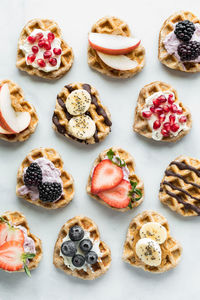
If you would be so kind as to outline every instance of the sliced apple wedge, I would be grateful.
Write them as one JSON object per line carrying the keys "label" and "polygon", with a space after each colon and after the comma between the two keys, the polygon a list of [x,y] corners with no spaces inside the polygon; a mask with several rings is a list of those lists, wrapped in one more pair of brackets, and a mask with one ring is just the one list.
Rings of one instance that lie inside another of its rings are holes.
{"label": "sliced apple wedge", "polygon": [[4,84],[1,89],[0,92],[0,126],[6,131],[10,132],[11,134],[15,134],[20,132],[26,129],[29,125],[31,120],[31,115],[27,112],[15,112],[11,104],[10,94],[8,84]]}
{"label": "sliced apple wedge", "polygon": [[89,43],[93,49],[94,49],[103,53],[113,55],[129,54],[131,51],[138,47],[141,41],[140,40],[135,38],[118,35],[106,34],[94,33],[90,33],[89,36]]}
{"label": "sliced apple wedge", "polygon": [[97,52],[98,55],[105,64],[114,69],[124,71],[131,70],[137,67],[138,65],[137,61],[132,60],[126,56],[124,55],[110,55],[102,53],[98,51]]}

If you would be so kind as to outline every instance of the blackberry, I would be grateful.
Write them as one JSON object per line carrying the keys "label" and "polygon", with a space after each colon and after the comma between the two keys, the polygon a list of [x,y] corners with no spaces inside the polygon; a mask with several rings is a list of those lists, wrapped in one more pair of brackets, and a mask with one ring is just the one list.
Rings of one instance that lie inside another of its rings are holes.
{"label": "blackberry", "polygon": [[187,43],[183,43],[178,46],[178,54],[180,57],[181,61],[188,61],[195,60],[200,54],[200,43],[196,41],[191,41]]}
{"label": "blackberry", "polygon": [[39,199],[44,202],[54,202],[59,199],[62,193],[62,187],[60,183],[52,182],[54,183],[48,182],[44,182],[38,186],[39,194]]}
{"label": "blackberry", "polygon": [[32,164],[28,167],[24,176],[24,184],[27,186],[37,186],[42,183],[42,171],[38,164],[36,163],[30,163]]}
{"label": "blackberry", "polygon": [[182,41],[186,42],[190,40],[195,30],[195,28],[194,23],[188,20],[183,20],[185,21],[181,21],[176,24],[174,32],[177,38]]}

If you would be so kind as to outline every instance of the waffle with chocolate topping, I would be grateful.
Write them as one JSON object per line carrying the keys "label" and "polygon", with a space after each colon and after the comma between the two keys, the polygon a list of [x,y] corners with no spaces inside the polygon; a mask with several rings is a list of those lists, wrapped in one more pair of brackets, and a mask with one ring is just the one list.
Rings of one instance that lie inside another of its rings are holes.
{"label": "waffle with chocolate topping", "polygon": [[[74,182],[72,177],[70,174],[63,170],[63,162],[61,158],[61,157],[57,151],[51,148],[38,148],[33,150],[26,156],[26,157],[19,168],[17,175],[17,180],[16,193],[18,197],[23,198],[27,201],[35,205],[40,206],[47,209],[55,209],[63,207],[67,205],[73,199],[74,193]],[[56,168],[60,170],[61,174],[61,179],[63,183],[63,193],[61,197],[58,201],[54,202],[43,202],[39,199],[35,200],[32,200],[29,194],[25,195],[20,195],[19,191],[17,190],[24,185],[24,179],[23,181],[24,173],[24,169],[30,166],[31,163],[35,160],[42,157],[46,158],[54,164]]]}
{"label": "waffle with chocolate topping", "polygon": [[[17,56],[17,61],[16,66],[21,70],[26,72],[30,75],[34,75],[47,79],[57,79],[63,76],[71,67],[73,63],[73,59],[74,59],[72,48],[68,46],[68,44],[62,39],[62,35],[61,30],[56,22],[52,20],[35,18],[29,21],[24,27],[21,32],[18,43]],[[26,61],[24,52],[19,48],[20,44],[24,42],[27,38],[32,33],[34,29],[40,29],[46,31],[51,31],[55,36],[55,37],[60,39],[61,41],[62,54],[61,55],[61,61],[59,69],[54,71],[46,72],[43,71],[26,64]]]}
{"label": "waffle with chocolate topping", "polygon": [[31,119],[29,126],[26,129],[19,133],[15,134],[0,134],[0,139],[10,142],[22,142],[28,139],[30,136],[36,129],[38,123],[38,119],[37,114],[35,109],[29,102],[24,99],[24,94],[21,88],[15,83],[10,80],[4,80],[0,82],[0,86],[1,88],[4,84],[8,84],[12,105],[15,111],[22,112],[26,111],[30,113]]}
{"label": "waffle with chocolate topping", "polygon": [[[161,273],[169,270],[177,266],[180,260],[182,249],[178,241],[171,237],[168,223],[166,218],[160,214],[154,211],[147,210],[133,218],[129,226],[124,246],[123,255],[122,257],[124,261],[135,267],[141,268],[147,271],[154,273]],[[143,225],[149,222],[156,222],[164,226],[167,232],[167,238],[164,243],[160,245],[162,253],[162,258],[160,266],[150,266],[143,263],[139,258],[136,253],[136,244],[140,238],[140,230]]]}
{"label": "waffle with chocolate topping", "polygon": [[[2,217],[12,225],[19,226],[24,226],[22,227],[26,228],[28,237],[32,238],[35,244],[35,249],[36,253],[35,257],[29,260],[28,268],[31,270],[37,268],[40,261],[42,257],[42,244],[40,239],[31,233],[26,219],[24,215],[17,211],[11,212],[9,211],[0,216]],[[19,272],[24,272],[24,269],[19,270],[21,271],[16,271]]]}
{"label": "waffle with chocolate topping", "polygon": [[[106,107],[102,105],[98,92],[94,87],[88,84],[78,83],[71,83],[73,84],[66,85],[57,96],[56,104],[53,116],[52,118],[53,126],[52,126],[54,130],[62,134],[66,137],[77,141],[81,143],[94,144],[103,141],[110,132],[112,123],[111,121],[111,117],[110,113]],[[72,117],[67,110],[65,105],[68,95],[73,91],[78,89],[83,89],[87,91],[91,96],[92,101],[90,106],[88,110],[85,114],[89,115],[95,123],[96,127],[96,131],[93,137],[89,139],[84,140],[78,139],[70,134],[68,131],[68,122]]]}
{"label": "waffle with chocolate topping", "polygon": [[170,163],[165,172],[165,174],[160,186],[159,198],[162,203],[166,205],[172,210],[176,212],[185,217],[192,216],[200,216],[200,160],[186,156],[180,156]]}
{"label": "waffle with chocolate topping", "polygon": [[132,208],[136,208],[138,206],[143,202],[144,196],[144,186],[142,181],[135,173],[135,165],[133,157],[126,151],[124,149],[117,147],[113,147],[109,149],[107,149],[100,153],[96,160],[95,160],[91,170],[89,176],[86,188],[87,193],[93,198],[95,199],[102,204],[115,210],[124,212],[130,209],[129,207],[118,209],[120,208],[115,208],[110,206],[96,195],[91,193],[91,187],[93,171],[96,166],[103,160],[107,157],[107,152],[111,149],[114,153],[114,155],[119,156],[120,159],[125,162],[127,167],[129,171],[129,180],[132,180],[133,182],[137,182],[137,188],[142,191],[142,195],[141,199],[132,203]]}
{"label": "waffle with chocolate topping", "polygon": [[[66,274],[86,280],[92,280],[97,278],[104,274],[108,270],[110,266],[111,260],[111,252],[109,248],[100,238],[100,233],[97,226],[94,221],[89,218],[85,216],[76,216],[65,223],[61,229],[58,236],[54,249],[53,262],[56,268],[63,270]],[[86,271],[82,269],[78,269],[72,270],[64,264],[64,259],[60,255],[60,251],[62,243],[63,238],[67,236],[69,229],[77,224],[84,229],[82,230],[89,232],[90,237],[95,241],[100,241],[99,246],[101,257],[99,257],[97,262],[89,267],[88,266]]]}
{"label": "waffle with chocolate topping", "polygon": [[200,63],[188,62],[182,62],[178,60],[175,56],[168,53],[164,45],[164,41],[167,35],[173,31],[176,23],[181,21],[188,20],[196,24],[196,23],[200,24],[200,20],[192,13],[188,11],[181,11],[176,13],[175,13],[168,18],[164,23],[160,31],[159,38],[158,57],[161,62],[162,63],[168,67],[172,69],[174,69],[186,72],[200,72]]}
{"label": "waffle with chocolate topping", "polygon": [[[103,62],[98,55],[95,49],[93,49],[89,44],[88,49],[88,63],[90,67],[103,74],[111,77],[118,78],[128,78],[133,76],[142,70],[144,66],[145,62],[145,51],[144,47],[140,44],[136,49],[125,55],[132,60],[137,61],[138,65],[134,69],[125,71],[117,70],[110,67]],[[120,35],[124,36],[131,37],[131,33],[128,24],[121,20],[115,17],[104,17],[96,22],[92,27],[91,32],[98,33],[107,34]]]}
{"label": "waffle with chocolate topping", "polygon": [[152,131],[148,124],[148,120],[142,116],[142,110],[144,109],[145,103],[146,98],[147,98],[153,94],[158,92],[162,92],[169,91],[173,92],[175,96],[175,101],[174,103],[179,105],[183,111],[183,115],[187,117],[187,121],[186,123],[188,128],[189,129],[180,131],[177,136],[169,137],[163,137],[161,141],[168,142],[175,142],[185,136],[190,130],[192,126],[192,120],[190,112],[185,106],[183,106],[182,102],[179,101],[177,91],[170,85],[160,81],[156,81],[151,83],[144,86],[141,90],[138,97],[137,104],[135,110],[134,119],[133,130],[139,134],[146,137],[147,138],[151,139],[152,137]]}

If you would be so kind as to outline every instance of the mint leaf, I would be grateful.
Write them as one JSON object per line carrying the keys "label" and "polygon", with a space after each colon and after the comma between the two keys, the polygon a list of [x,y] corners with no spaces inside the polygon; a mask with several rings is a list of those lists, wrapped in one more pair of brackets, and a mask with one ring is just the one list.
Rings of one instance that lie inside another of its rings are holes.
{"label": "mint leaf", "polygon": [[[116,156],[115,155],[115,154],[111,148],[107,153],[107,155],[108,159],[112,161],[112,163],[120,167],[122,167],[126,166],[126,165],[125,161],[120,159],[120,158]],[[115,157],[115,158],[117,161],[118,162],[113,161],[114,155]]]}
{"label": "mint leaf", "polygon": [[[130,183],[132,187],[133,188],[129,191],[128,195],[130,199],[130,201],[128,205],[129,208],[132,209],[132,204],[133,202],[138,201],[142,198],[142,192],[141,190],[136,188],[137,184],[137,182],[130,181]],[[137,195],[138,197],[135,196]]]}
{"label": "mint leaf", "polygon": [[26,263],[27,258],[28,259],[32,259],[36,256],[35,255],[34,253],[23,253],[22,256],[22,261],[24,265],[24,269],[26,273],[30,278],[31,276],[31,274],[29,269]]}
{"label": "mint leaf", "polygon": [[114,156],[114,153],[111,148],[107,153],[108,159],[112,161],[112,160]]}
{"label": "mint leaf", "polygon": [[31,274],[29,269],[27,265],[25,263],[24,265],[24,269],[26,274],[30,277],[31,277]]}

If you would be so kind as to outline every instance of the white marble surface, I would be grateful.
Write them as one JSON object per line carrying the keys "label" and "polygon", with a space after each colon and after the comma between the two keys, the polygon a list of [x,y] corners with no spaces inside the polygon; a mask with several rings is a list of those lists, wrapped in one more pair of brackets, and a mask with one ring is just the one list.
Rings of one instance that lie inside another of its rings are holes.
{"label": "white marble surface", "polygon": [[[157,58],[157,44],[159,31],[163,21],[172,13],[181,9],[190,10],[200,16],[200,5],[198,0],[164,1],[141,0],[136,2],[129,0],[118,1],[94,0],[75,1],[57,0],[1,0],[0,11],[1,40],[0,55],[0,79],[10,78],[23,88],[26,98],[35,105],[39,116],[39,125],[34,135],[27,141],[21,144],[11,144],[0,141],[0,213],[9,210],[19,210],[26,215],[32,231],[42,239],[44,254],[38,269],[32,272],[31,280],[23,274],[10,274],[0,271],[0,300],[66,299],[75,300],[104,299],[115,300],[122,299],[149,300],[186,299],[190,297],[194,300],[199,299],[199,251],[200,247],[199,236],[199,218],[185,219],[175,214],[161,204],[158,199],[159,184],[167,164],[180,154],[190,155],[199,158],[200,154],[199,132],[200,128],[199,118],[200,112],[199,96],[200,86],[200,74],[186,74],[169,70],[161,65]],[[110,108],[113,123],[112,132],[104,142],[95,146],[84,146],[66,140],[52,130],[51,119],[57,94],[64,85],[74,81],[86,82],[95,86],[100,93],[101,99]],[[143,71],[132,79],[119,81],[104,77],[90,69],[87,64],[87,33],[94,22],[104,15],[116,15],[127,21],[136,36],[140,37],[146,49],[146,65]],[[92,218],[98,224],[104,241],[109,244],[112,251],[112,264],[108,273],[95,281],[89,282],[73,278],[54,268],[52,261],[53,249],[59,230],[66,220],[78,214],[84,214]],[[15,196],[16,173],[21,162],[31,148],[42,147],[53,147],[61,153],[65,163],[65,167],[75,178],[76,196],[68,207],[55,211],[47,211],[29,204]],[[154,80],[161,80],[171,84],[177,89],[180,98],[191,110],[193,118],[193,127],[189,135],[176,144],[162,144],[148,141],[132,132],[133,113],[138,93],[142,86]],[[87,178],[93,161],[102,150],[113,145],[121,146],[135,157],[137,174],[145,181],[145,199],[142,205],[134,211],[122,214],[104,207],[87,196],[85,189]],[[137,214],[146,209],[154,209],[165,215],[169,222],[172,235],[180,241],[183,247],[182,260],[177,268],[164,274],[158,275],[146,273],[142,270],[133,268],[122,262],[121,258],[124,239],[129,222]],[[17,41],[21,29],[28,20],[36,17],[56,19],[62,29],[64,38],[74,48],[75,60],[71,71],[58,81],[50,82],[32,77],[17,70],[15,65]]]}

